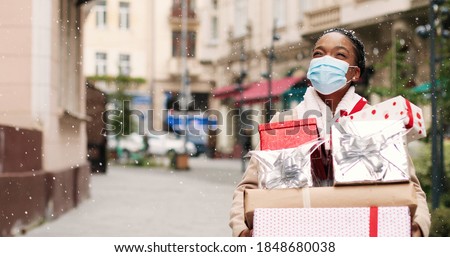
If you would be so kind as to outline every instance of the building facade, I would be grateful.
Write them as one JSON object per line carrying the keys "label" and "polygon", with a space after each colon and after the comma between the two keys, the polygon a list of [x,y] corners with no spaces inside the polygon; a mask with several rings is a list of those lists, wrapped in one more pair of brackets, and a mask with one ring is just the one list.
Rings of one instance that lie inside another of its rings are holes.
{"label": "building facade", "polygon": [[[179,107],[177,103],[183,87],[182,76],[184,71],[182,53],[182,1],[177,0],[169,1],[118,0],[98,1],[86,20],[86,32],[84,58],[84,71],[87,77],[100,77],[96,82],[96,87],[110,94],[118,89],[116,84],[102,81],[101,76],[112,77],[123,75],[133,78],[142,78],[140,85],[128,87],[127,92],[134,97],[138,96],[145,101],[137,101],[141,106],[132,106],[143,114],[143,121],[146,130],[158,130],[167,129],[169,112],[178,111]],[[205,110],[209,109],[209,98],[210,90],[214,82],[212,60],[210,55],[214,50],[210,47],[218,44],[211,38],[204,39],[203,32],[209,28],[202,27],[204,21],[199,10],[204,9],[203,4],[207,1],[187,1],[188,15],[187,23],[186,64],[189,74],[189,91],[191,98],[195,103],[195,108]]]}
{"label": "building facade", "polygon": [[82,50],[83,20],[90,5],[89,1],[34,0],[30,1],[21,0],[12,2],[4,1],[0,2],[0,38],[2,45],[0,52],[0,67],[2,74],[0,81],[0,112],[2,118],[0,122],[0,235],[13,235],[46,219],[56,218],[72,208],[89,196],[89,181],[90,173],[86,158],[86,136],[85,95],[84,79],[80,67]]}

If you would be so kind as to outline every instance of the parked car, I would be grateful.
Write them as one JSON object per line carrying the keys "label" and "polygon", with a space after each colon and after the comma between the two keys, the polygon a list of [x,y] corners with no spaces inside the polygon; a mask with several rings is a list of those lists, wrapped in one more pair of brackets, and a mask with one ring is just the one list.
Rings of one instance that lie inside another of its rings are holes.
{"label": "parked car", "polygon": [[108,136],[107,143],[107,147],[110,152],[114,152],[119,161],[124,162],[129,160],[132,155],[136,156],[136,154],[140,154],[144,153],[145,147],[144,140],[143,136],[136,133],[131,133],[133,134],[118,137],[114,136]]}
{"label": "parked car", "polygon": [[[149,147],[148,152],[155,155],[167,155],[173,153],[180,154],[185,152],[184,146],[185,142],[184,138],[172,133],[161,134],[155,133],[149,133],[148,136]],[[194,143],[188,141],[186,145],[187,153],[192,156],[197,153],[196,147]]]}
{"label": "parked car", "polygon": [[193,143],[194,144],[196,148],[196,152],[195,156],[198,156],[206,152],[207,142],[207,135],[189,135],[188,137],[188,141]]}
{"label": "parked car", "polygon": [[[188,136],[188,141],[193,143],[196,147],[196,151],[195,156],[198,156],[206,152],[208,140],[208,135],[200,128],[192,126],[187,130]],[[186,132],[182,130],[179,130],[174,132],[175,134],[183,140],[185,139],[185,134]]]}

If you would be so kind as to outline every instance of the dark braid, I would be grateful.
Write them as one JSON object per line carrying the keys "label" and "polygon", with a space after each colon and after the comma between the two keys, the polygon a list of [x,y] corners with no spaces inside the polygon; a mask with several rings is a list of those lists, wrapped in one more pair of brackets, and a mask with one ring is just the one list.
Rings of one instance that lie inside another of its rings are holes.
{"label": "dark braid", "polygon": [[333,32],[337,32],[342,34],[346,36],[352,43],[355,48],[356,52],[357,61],[357,65],[360,69],[360,73],[361,75],[364,73],[365,69],[365,49],[364,45],[361,40],[357,37],[356,38],[355,33],[353,30],[349,30],[341,28],[334,28],[324,31],[323,33],[319,38],[319,39],[326,34]]}

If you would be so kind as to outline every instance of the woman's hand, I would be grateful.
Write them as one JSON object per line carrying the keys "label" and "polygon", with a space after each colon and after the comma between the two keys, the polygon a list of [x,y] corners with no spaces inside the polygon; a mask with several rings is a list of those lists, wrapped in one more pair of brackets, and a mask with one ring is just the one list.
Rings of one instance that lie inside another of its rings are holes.
{"label": "woman's hand", "polygon": [[239,237],[252,237],[253,232],[252,228],[251,230],[247,229],[243,230],[239,235]]}
{"label": "woman's hand", "polygon": [[413,222],[411,226],[411,236],[414,237],[423,237],[423,234],[418,224],[414,222]]}

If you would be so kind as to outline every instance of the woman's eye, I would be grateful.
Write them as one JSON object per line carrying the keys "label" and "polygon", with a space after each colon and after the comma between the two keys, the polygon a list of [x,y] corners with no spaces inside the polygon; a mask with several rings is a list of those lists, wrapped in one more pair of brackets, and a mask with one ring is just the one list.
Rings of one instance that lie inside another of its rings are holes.
{"label": "woman's eye", "polygon": [[346,55],[342,53],[337,53],[337,56],[342,58],[346,58]]}
{"label": "woman's eye", "polygon": [[313,57],[317,57],[322,55],[321,52],[314,52],[313,55]]}

